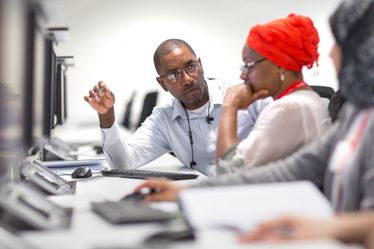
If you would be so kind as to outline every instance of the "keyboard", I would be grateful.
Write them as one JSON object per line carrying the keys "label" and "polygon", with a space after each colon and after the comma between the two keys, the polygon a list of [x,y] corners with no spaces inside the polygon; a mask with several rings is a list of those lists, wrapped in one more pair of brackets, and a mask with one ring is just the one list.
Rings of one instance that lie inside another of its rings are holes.
{"label": "keyboard", "polygon": [[116,202],[107,201],[103,202],[95,202],[91,204],[93,211],[108,221],[115,224],[137,223],[150,222],[163,222],[171,220],[174,217],[172,213],[165,212],[161,210],[150,207],[149,204],[145,203],[130,201],[122,201]]}
{"label": "keyboard", "polygon": [[160,178],[166,178],[172,180],[179,180],[194,179],[198,177],[198,175],[196,174],[190,173],[168,172],[160,171],[146,170],[124,169],[113,169],[111,170],[102,170],[102,175],[106,176],[117,177],[129,178],[144,179],[153,177]]}

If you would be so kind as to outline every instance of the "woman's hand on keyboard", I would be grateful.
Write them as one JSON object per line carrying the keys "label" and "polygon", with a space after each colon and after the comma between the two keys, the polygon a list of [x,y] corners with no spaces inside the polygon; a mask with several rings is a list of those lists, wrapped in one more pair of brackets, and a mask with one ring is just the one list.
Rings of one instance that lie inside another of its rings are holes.
{"label": "woman's hand on keyboard", "polygon": [[170,181],[166,180],[148,180],[143,183],[142,184],[135,188],[134,192],[142,192],[142,189],[146,188],[154,190],[145,196],[144,200],[148,202],[157,201],[175,201],[179,192],[186,188],[186,186],[180,184],[176,184]]}

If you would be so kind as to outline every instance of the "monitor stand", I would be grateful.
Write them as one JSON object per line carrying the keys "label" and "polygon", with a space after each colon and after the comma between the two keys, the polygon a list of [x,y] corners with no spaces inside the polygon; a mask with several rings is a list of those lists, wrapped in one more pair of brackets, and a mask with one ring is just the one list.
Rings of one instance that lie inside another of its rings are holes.
{"label": "monitor stand", "polygon": [[48,141],[43,144],[42,154],[41,157],[43,161],[47,161],[66,160],[75,160],[78,158],[70,153],[73,151],[73,148],[62,141],[56,138],[49,138]]}
{"label": "monitor stand", "polygon": [[55,173],[39,162],[35,160],[29,161],[25,160],[21,168],[21,174],[25,180],[29,182],[36,187],[48,194],[58,195],[61,194],[74,194],[75,190],[76,182],[74,181],[68,181],[63,178]]}

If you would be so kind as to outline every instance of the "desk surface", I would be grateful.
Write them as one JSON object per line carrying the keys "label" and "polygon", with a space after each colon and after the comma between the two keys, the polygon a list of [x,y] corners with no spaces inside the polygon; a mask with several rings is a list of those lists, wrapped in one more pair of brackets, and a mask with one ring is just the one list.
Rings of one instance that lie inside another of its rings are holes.
{"label": "desk surface", "polygon": [[[131,191],[143,180],[105,177],[96,177],[78,181],[77,186],[77,191],[75,195],[57,196],[51,196],[50,199],[64,207],[73,207],[74,209],[71,226],[68,230],[46,231],[40,231],[24,232],[21,236],[27,241],[40,248],[69,249],[108,248],[129,247],[129,248],[139,246],[146,237],[162,229],[166,225],[158,224],[113,225],[107,222],[90,210],[90,202],[97,201],[111,200],[116,201]],[[271,248],[300,248],[307,249],[324,248],[328,249],[349,248],[361,248],[359,247],[347,246],[337,242],[329,240],[325,241],[318,241],[296,242],[281,244],[239,244],[237,238],[233,233],[226,230],[209,230],[197,234],[197,240],[192,242],[176,243],[171,248],[189,249],[198,248],[226,248],[262,248],[266,249]],[[178,208],[176,203],[160,203],[155,205],[163,209],[174,210]]]}
{"label": "desk surface", "polygon": [[[143,180],[98,176],[77,181],[76,195],[52,196],[48,198],[63,207],[74,209],[70,228],[65,230],[45,231],[31,231],[22,233],[20,236],[38,248],[44,249],[67,249],[122,248],[135,248],[141,244],[145,238],[165,228],[166,224],[143,224],[121,225],[112,225],[91,211],[91,202],[108,200],[113,201],[118,201],[125,195],[133,191],[136,186],[140,184]],[[228,230],[216,230],[198,232],[196,241],[188,242],[176,243],[167,248],[188,249],[213,248],[222,249],[233,248],[256,248],[265,249],[274,248],[297,249],[301,248],[306,249],[314,249],[318,248],[325,249],[361,248],[362,247],[347,246],[335,241],[330,240],[324,241],[308,241],[279,244],[239,244],[236,235]],[[160,170],[190,172],[194,170],[182,167],[182,164],[173,156],[167,154],[140,168]],[[154,203],[155,207],[170,211],[174,211],[178,210],[177,204],[172,202],[166,202],[162,203]],[[179,181],[180,183],[185,182],[197,181],[206,177],[197,172],[200,175],[198,179]]]}

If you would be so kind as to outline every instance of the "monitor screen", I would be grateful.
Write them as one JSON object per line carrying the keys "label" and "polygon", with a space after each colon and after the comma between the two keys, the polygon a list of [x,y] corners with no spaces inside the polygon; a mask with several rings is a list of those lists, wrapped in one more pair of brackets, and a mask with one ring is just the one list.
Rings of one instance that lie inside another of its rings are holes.
{"label": "monitor screen", "polygon": [[28,46],[30,39],[28,29],[28,12],[27,7],[23,1],[6,1],[0,0],[0,185],[3,181],[12,180],[17,180],[19,177],[19,169],[20,163],[25,154],[23,152],[22,145],[26,139],[24,129],[25,131],[24,103],[25,99],[24,90],[28,82],[27,77],[28,57],[29,53]]}
{"label": "monitor screen", "polygon": [[33,74],[32,91],[29,92],[31,110],[32,128],[32,145],[42,144],[43,135],[44,115],[44,97],[45,99],[44,89],[46,74],[46,68],[47,64],[46,59],[46,41],[43,32],[36,26],[34,32],[34,44],[32,64]]}
{"label": "monitor screen", "polygon": [[54,50],[54,42],[52,38],[46,38],[45,56],[46,60],[45,68],[44,91],[44,114],[43,121],[44,119],[43,130],[43,134],[45,138],[51,138],[51,131],[55,126],[55,121],[56,99],[56,85],[57,63],[57,59],[56,54]]}
{"label": "monitor screen", "polygon": [[56,124],[61,125],[64,123],[67,117],[67,86],[66,71],[66,67],[63,61],[59,61],[57,65],[56,86],[56,107],[55,111],[56,119]]}
{"label": "monitor screen", "polygon": [[30,105],[32,106],[32,135],[33,145],[41,145],[44,141],[46,139],[50,138],[52,129],[54,128],[55,120],[56,90],[56,72],[57,68],[56,61],[56,55],[53,46],[53,40],[47,37],[39,27],[34,30],[34,40],[33,67],[33,79],[32,90],[30,93],[32,97]]}

